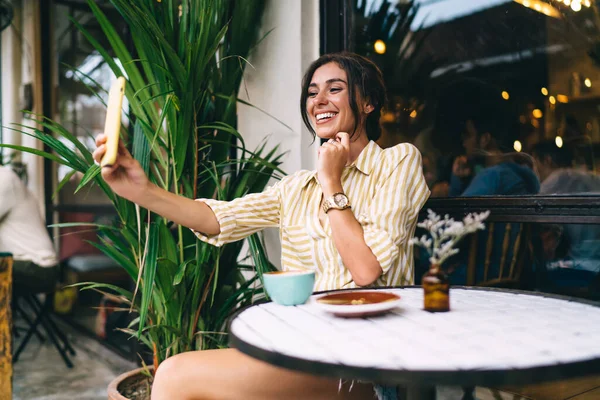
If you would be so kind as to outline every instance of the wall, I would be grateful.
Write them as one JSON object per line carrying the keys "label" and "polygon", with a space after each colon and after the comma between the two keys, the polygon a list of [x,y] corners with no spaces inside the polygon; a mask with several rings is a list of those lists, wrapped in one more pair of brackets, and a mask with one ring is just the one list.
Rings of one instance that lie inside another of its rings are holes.
{"label": "wall", "polygon": [[[248,67],[240,92],[240,97],[274,117],[269,116],[253,108],[241,105],[239,111],[239,129],[245,139],[248,149],[253,150],[266,138],[268,149],[279,144],[281,151],[287,151],[281,168],[289,174],[301,169],[316,169],[317,143],[312,144],[312,137],[304,126],[299,109],[299,100],[303,73],[310,63],[319,56],[319,0],[269,0],[262,22],[262,35],[272,29],[271,33],[264,39],[249,60],[253,67]],[[277,230],[266,230],[265,234],[269,258],[276,265],[280,266],[280,244]],[[285,123],[288,127],[277,121],[273,117]]]}
{"label": "wall", "polygon": [[[2,32],[2,126],[7,127],[15,123],[33,126],[31,121],[23,118],[21,111],[24,106],[35,113],[42,114],[41,59],[39,0],[12,1],[15,16],[12,26]],[[44,207],[44,192],[43,159],[35,155],[24,153],[17,158],[26,164],[28,175],[28,186],[37,198],[43,213]],[[5,128],[3,131],[3,142],[13,144],[42,149],[41,143],[31,137]],[[23,97],[23,88],[25,84],[31,84],[32,90],[32,101],[27,104]],[[13,151],[4,150],[3,154],[5,157]]]}

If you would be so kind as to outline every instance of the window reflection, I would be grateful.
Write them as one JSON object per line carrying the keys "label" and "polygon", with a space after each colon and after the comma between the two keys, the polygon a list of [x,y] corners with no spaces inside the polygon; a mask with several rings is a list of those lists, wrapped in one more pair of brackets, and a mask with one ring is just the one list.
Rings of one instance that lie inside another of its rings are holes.
{"label": "window reflection", "polygon": [[[547,176],[535,176],[546,166],[538,163],[531,154],[536,145],[543,143],[566,149],[572,154],[571,164],[564,167],[592,176],[597,175],[596,156],[600,142],[600,17],[597,6],[590,1],[538,0],[353,0],[353,16],[351,49],[374,60],[383,71],[389,93],[389,102],[382,117],[383,134],[380,143],[384,148],[400,142],[410,142],[418,146],[423,155],[425,175],[434,197],[455,196],[486,196],[552,194],[595,194],[596,188],[572,182],[572,190],[553,193],[538,188]],[[563,174],[562,180],[579,180],[579,174]]]}
{"label": "window reflection", "polygon": [[[382,117],[383,135],[379,142],[384,148],[400,142],[412,142],[422,151],[425,177],[434,197],[463,196],[600,196],[600,184],[597,164],[600,147],[600,15],[596,2],[584,0],[354,0],[351,49],[374,60],[383,71],[389,93],[389,102]],[[495,274],[504,279],[503,272],[519,271],[511,285],[595,298],[600,297],[600,226],[588,224],[545,224],[495,223],[465,242],[463,251],[449,264],[453,282],[474,284],[485,281]],[[417,253],[417,281],[430,263]]]}

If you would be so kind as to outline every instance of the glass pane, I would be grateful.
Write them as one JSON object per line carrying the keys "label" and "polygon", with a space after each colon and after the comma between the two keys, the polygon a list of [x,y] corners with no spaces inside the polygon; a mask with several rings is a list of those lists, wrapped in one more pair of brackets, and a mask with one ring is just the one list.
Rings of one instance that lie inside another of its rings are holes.
{"label": "glass pane", "polygon": [[[108,96],[107,92],[115,76],[110,68],[100,55],[72,22],[70,18],[75,20],[106,48],[110,50],[110,45],[106,40],[97,21],[87,7],[80,7],[75,4],[63,5],[59,3],[54,7],[55,23],[55,42],[57,65],[56,118],[89,149],[95,148],[94,137],[103,132],[106,113],[105,103]],[[88,186],[88,196],[73,195],[74,189],[78,186],[81,176],[75,174],[60,193],[60,204],[102,204],[109,201],[97,187]],[[58,166],[57,178],[59,182],[72,171],[67,166]],[[124,110],[128,101],[124,98]],[[127,125],[127,119],[123,117],[123,123]]]}
{"label": "glass pane", "polygon": [[434,197],[455,196],[471,196],[597,194],[600,190],[600,181],[597,177],[600,137],[600,15],[597,7],[587,0],[353,0],[351,50],[371,58],[383,70],[388,90],[389,102],[381,120],[384,130],[380,145],[387,147],[402,142],[412,142],[422,151],[425,174]]}
{"label": "glass pane", "polygon": [[[541,291],[594,299],[600,299],[600,225],[515,223],[488,222],[485,230],[479,231],[464,238],[458,245],[459,253],[453,256],[443,263],[443,268],[449,275],[451,283],[455,285],[470,285],[500,287]],[[415,251],[415,281],[418,285],[422,277],[430,266],[429,254],[419,246]],[[415,234],[419,237],[427,233],[420,227]]]}

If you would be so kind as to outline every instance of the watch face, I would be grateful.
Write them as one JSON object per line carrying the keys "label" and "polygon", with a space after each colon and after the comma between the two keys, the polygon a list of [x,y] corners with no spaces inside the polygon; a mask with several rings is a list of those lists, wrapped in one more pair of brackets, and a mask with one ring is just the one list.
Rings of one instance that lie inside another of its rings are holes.
{"label": "watch face", "polygon": [[344,207],[348,205],[348,201],[347,197],[343,194],[336,194],[333,199],[336,206],[340,207]]}

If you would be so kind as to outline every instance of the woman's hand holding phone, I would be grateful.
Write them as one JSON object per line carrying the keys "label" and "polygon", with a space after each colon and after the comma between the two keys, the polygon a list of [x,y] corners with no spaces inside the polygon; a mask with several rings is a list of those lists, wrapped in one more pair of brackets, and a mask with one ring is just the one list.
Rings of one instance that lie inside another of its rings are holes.
{"label": "woman's hand holding phone", "polygon": [[[118,150],[113,165],[101,167],[101,173],[104,180],[116,194],[131,201],[138,203],[138,197],[143,194],[149,182],[147,177],[139,162],[132,157],[121,141],[118,141]],[[104,133],[96,137],[96,150],[92,153],[96,162],[100,162],[107,149],[107,138]]]}
{"label": "woman's hand holding phone", "polygon": [[141,166],[132,156],[120,140],[121,116],[122,101],[125,89],[125,81],[124,77],[120,77],[112,84],[109,95],[104,133],[96,137],[96,148],[93,153],[93,158],[101,167],[102,177],[115,193],[131,201],[136,202],[136,196],[140,196],[148,184],[148,179]]}

